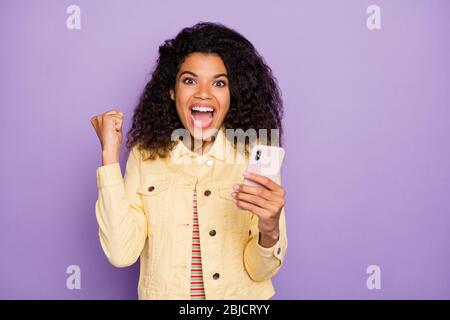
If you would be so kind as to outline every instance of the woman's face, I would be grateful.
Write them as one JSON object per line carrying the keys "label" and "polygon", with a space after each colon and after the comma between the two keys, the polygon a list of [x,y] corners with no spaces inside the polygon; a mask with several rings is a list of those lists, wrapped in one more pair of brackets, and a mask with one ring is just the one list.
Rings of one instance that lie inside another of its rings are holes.
{"label": "woman's face", "polygon": [[215,131],[210,129],[219,129],[229,109],[230,101],[230,94],[227,70],[220,56],[216,54],[192,53],[183,61],[176,76],[176,82],[174,90],[170,90],[170,96],[175,102],[178,115],[184,126],[194,138],[205,140],[209,138]]}

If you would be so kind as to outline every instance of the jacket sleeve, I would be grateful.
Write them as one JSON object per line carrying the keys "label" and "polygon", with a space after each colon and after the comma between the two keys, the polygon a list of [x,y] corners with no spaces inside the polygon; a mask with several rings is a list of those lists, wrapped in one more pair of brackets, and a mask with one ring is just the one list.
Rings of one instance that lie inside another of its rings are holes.
{"label": "jacket sleeve", "polygon": [[126,165],[126,169],[124,179],[122,176],[120,165],[116,163],[98,167],[96,171],[98,191],[98,197],[95,207],[96,217],[99,227],[99,237],[102,248],[109,262],[116,267],[120,268],[129,266],[136,262],[145,244],[147,236],[147,221],[144,209],[139,195],[136,193],[140,183],[139,160],[138,151],[133,147],[130,153]]}
{"label": "jacket sleeve", "polygon": [[[281,213],[279,223],[279,238],[276,244],[270,248],[264,248],[258,244],[260,232],[258,228],[258,216],[253,214],[252,216],[250,229],[251,233],[244,252],[244,264],[248,274],[255,281],[264,281],[273,277],[281,267],[285,256],[288,244],[287,237],[286,226],[285,210],[283,206]],[[279,174],[275,180],[280,185],[281,179]]]}

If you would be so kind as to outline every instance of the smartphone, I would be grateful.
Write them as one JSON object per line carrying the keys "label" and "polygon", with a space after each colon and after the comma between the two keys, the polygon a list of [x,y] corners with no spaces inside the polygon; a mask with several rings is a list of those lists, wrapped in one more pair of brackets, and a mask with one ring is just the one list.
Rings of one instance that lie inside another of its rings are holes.
{"label": "smartphone", "polygon": [[[249,160],[247,171],[265,176],[275,181],[276,177],[280,172],[281,166],[284,158],[285,152],[283,148],[274,146],[260,145],[255,145],[252,149]],[[244,179],[244,184],[251,186],[260,186],[260,184],[248,179]]]}

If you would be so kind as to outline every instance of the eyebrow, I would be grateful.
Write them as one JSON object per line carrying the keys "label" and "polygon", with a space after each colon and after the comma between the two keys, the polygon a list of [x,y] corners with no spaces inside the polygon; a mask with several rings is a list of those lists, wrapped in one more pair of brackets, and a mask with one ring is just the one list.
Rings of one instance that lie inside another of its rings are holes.
{"label": "eyebrow", "polygon": [[[183,71],[179,76],[179,79],[182,75],[186,74],[189,74],[195,77],[198,77],[198,75],[193,72],[186,70],[187,71]],[[221,74],[217,74],[213,76],[214,79],[218,78],[222,76],[223,76],[228,78],[227,74],[223,73],[219,73]]]}

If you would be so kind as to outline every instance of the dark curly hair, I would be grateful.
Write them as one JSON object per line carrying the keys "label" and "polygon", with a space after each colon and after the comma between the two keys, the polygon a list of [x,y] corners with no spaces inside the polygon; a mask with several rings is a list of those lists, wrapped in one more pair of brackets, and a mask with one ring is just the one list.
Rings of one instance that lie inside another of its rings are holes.
{"label": "dark curly hair", "polygon": [[254,129],[258,133],[260,129],[268,129],[267,137],[270,144],[271,138],[271,129],[278,129],[280,146],[282,139],[282,125],[283,109],[280,91],[270,68],[259,54],[250,41],[237,32],[218,23],[200,22],[191,27],[182,29],[178,35],[173,39],[166,40],[159,48],[159,56],[150,81],[146,85],[133,114],[132,125],[127,135],[127,145],[128,151],[138,144],[138,151],[149,151],[149,159],[154,159],[158,156],[165,158],[177,142],[170,139],[173,130],[183,127],[176,110],[175,103],[170,97],[170,90],[175,87],[176,77],[180,66],[188,55],[195,52],[204,53],[215,53],[221,57],[228,72],[230,88],[230,107],[223,123],[225,129]]}

